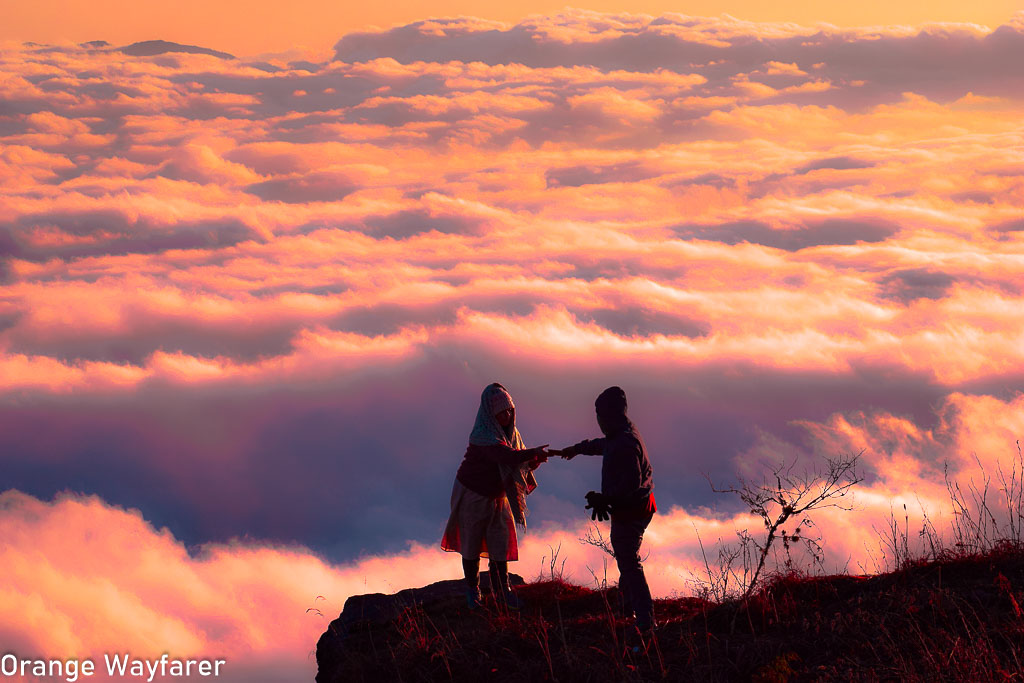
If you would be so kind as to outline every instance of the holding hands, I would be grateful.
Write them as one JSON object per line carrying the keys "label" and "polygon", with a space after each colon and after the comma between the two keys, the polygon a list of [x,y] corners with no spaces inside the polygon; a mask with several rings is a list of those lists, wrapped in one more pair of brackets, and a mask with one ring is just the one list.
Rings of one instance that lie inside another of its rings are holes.
{"label": "holding hands", "polygon": [[566,460],[570,460],[578,454],[570,446],[563,449],[548,449],[548,455],[559,456]]}
{"label": "holding hands", "polygon": [[566,460],[570,460],[579,454],[571,446],[561,449],[549,449],[547,444],[532,448],[525,451],[530,457],[529,460],[531,467],[535,469],[539,465],[547,461],[548,457],[555,456],[560,457]]}
{"label": "holding hands", "polygon": [[551,453],[545,449],[547,449],[548,444],[535,447],[527,450],[527,453],[531,456],[528,461],[531,469],[536,469],[541,464],[547,461],[548,457]]}

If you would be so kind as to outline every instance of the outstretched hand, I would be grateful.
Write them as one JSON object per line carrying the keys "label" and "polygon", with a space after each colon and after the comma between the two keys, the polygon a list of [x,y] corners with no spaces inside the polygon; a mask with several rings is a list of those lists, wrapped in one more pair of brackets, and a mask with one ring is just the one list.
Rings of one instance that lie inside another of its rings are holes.
{"label": "outstretched hand", "polygon": [[560,449],[548,449],[548,455],[559,456],[566,460],[570,460],[578,454],[570,448]]}
{"label": "outstretched hand", "polygon": [[550,452],[546,451],[548,444],[539,446],[529,449],[533,456],[532,460],[530,462],[531,467],[535,469],[537,467],[541,464],[547,461]]}

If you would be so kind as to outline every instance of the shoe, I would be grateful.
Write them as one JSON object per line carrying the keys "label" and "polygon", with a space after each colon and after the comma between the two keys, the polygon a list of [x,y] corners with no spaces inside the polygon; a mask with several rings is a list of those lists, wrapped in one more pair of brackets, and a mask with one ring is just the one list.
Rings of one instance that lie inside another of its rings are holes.
{"label": "shoe", "polygon": [[470,610],[475,610],[481,607],[482,603],[482,597],[479,589],[467,589],[466,595],[467,605]]}

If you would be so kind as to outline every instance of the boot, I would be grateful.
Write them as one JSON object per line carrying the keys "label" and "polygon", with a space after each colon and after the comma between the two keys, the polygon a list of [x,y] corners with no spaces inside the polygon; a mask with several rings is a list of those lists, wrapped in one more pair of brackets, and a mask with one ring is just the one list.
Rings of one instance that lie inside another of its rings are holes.
{"label": "boot", "polygon": [[511,590],[508,577],[508,564],[504,561],[491,561],[488,568],[491,584],[491,590],[496,603],[499,607],[504,606],[511,610],[518,610],[523,607],[523,603],[519,597]]}

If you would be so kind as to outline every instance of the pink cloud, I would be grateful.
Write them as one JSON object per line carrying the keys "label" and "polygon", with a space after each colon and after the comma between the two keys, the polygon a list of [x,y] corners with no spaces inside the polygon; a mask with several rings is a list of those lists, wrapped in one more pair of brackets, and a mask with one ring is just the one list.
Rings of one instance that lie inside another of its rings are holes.
{"label": "pink cloud", "polygon": [[220,183],[231,185],[258,181],[259,177],[244,165],[225,160],[207,145],[189,144],[175,150],[171,159],[161,167],[159,172],[166,177],[202,183]]}
{"label": "pink cloud", "polygon": [[[166,651],[179,658],[226,659],[222,679],[232,681],[270,681],[315,672],[315,661],[309,655],[327,622],[306,609],[316,608],[326,615],[337,612],[346,596],[360,591],[387,589],[388,582],[412,571],[411,563],[398,558],[392,571],[381,574],[381,562],[372,560],[346,568],[331,566],[306,549],[235,544],[206,546],[193,555],[165,529],[153,529],[137,511],[108,506],[96,497],[59,496],[51,504],[14,491],[7,491],[0,520],[7,543],[4,567],[5,607],[0,613],[0,631],[20,657],[91,658],[104,670],[103,655],[129,652],[137,658],[158,658]],[[439,575],[438,569],[419,564],[423,576]],[[114,680],[100,675],[95,680]]]}

